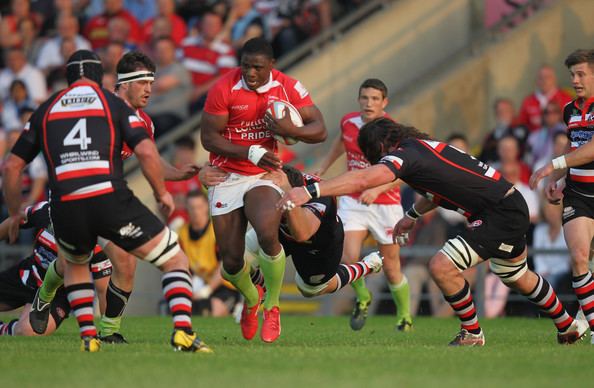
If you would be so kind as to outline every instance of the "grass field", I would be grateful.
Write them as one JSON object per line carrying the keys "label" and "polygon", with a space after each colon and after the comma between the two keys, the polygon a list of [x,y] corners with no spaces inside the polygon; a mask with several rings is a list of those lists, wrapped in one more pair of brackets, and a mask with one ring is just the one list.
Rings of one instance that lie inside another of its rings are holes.
{"label": "grass field", "polygon": [[458,326],[454,319],[418,318],[415,322],[415,331],[409,334],[395,332],[392,317],[371,316],[362,332],[351,332],[346,317],[284,316],[282,338],[274,344],[265,344],[257,338],[249,343],[240,337],[239,326],[230,319],[196,318],[195,323],[205,341],[215,349],[215,355],[174,353],[167,343],[170,332],[170,321],[167,317],[139,318],[125,318],[123,330],[132,344],[123,346],[104,345],[100,353],[88,354],[80,353],[75,320],[69,318],[54,336],[44,338],[0,337],[0,387],[108,387],[173,387],[190,386],[214,388],[219,387],[301,387],[305,388],[322,387],[503,387],[587,387],[594,383],[594,349],[587,340],[573,346],[557,346],[553,324],[548,319],[512,319],[482,320],[488,344],[483,348],[449,348],[445,345],[456,333]]}

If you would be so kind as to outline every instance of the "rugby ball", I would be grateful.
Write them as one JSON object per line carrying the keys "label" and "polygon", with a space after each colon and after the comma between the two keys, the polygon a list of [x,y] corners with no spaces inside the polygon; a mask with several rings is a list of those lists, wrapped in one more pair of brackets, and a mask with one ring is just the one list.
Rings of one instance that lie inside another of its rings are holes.
{"label": "rugby ball", "polygon": [[[276,119],[282,119],[284,116],[287,107],[292,121],[295,126],[300,127],[304,126],[303,120],[299,112],[293,105],[286,101],[280,100],[273,100],[269,105],[267,111],[269,113]],[[294,138],[289,136],[285,136],[274,134],[274,138],[278,141],[282,143],[287,145],[291,145],[295,144],[299,141]]]}

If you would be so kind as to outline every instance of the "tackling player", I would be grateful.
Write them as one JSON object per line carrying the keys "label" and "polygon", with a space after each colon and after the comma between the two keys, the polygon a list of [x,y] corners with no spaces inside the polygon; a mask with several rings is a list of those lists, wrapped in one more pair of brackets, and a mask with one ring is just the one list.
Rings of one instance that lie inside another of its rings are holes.
{"label": "tackling player", "polygon": [[[358,260],[363,242],[370,232],[379,245],[380,254],[384,259],[384,271],[392,297],[396,306],[396,328],[401,331],[409,331],[412,327],[412,318],[410,312],[410,293],[407,279],[401,271],[400,265],[399,246],[392,241],[392,231],[394,224],[404,216],[400,200],[399,182],[395,181],[382,186],[370,188],[362,192],[339,197],[338,211],[344,225],[345,239],[343,254],[343,262],[352,263]],[[346,151],[348,171],[370,167],[357,143],[357,139],[360,128],[366,123],[380,117],[388,117],[385,111],[388,101],[388,88],[380,79],[366,79],[359,88],[358,99],[360,110],[346,114],[341,120],[341,136],[334,141],[326,159],[321,164],[321,170],[315,175],[322,175]],[[364,278],[351,283],[356,295],[356,303],[351,316],[350,325],[353,330],[360,330],[364,326],[372,296],[365,285]]]}
{"label": "tackling player", "polygon": [[425,213],[439,206],[465,214],[470,226],[468,230],[447,242],[429,263],[431,275],[461,321],[461,329],[450,345],[455,346],[482,346],[485,342],[484,334],[479,324],[469,285],[460,272],[489,259],[490,270],[508,286],[525,296],[551,318],[558,330],[558,343],[573,343],[583,336],[587,329],[587,324],[569,316],[550,285],[544,278],[528,269],[527,262],[526,233],[529,226],[528,209],[522,195],[493,168],[465,153],[444,143],[432,140],[415,128],[398,124],[387,118],[380,118],[366,124],[360,131],[358,143],[366,158],[374,165],[366,169],[351,171],[333,179],[301,188],[294,188],[284,196],[277,206],[289,209],[299,206],[314,197],[352,193],[401,179],[422,195],[394,228],[395,239],[402,245],[407,244],[409,231],[414,227],[415,221]]}
{"label": "tackling player", "polygon": [[[41,202],[27,208],[24,212],[24,218],[19,229],[33,229],[37,231],[31,255],[5,271],[0,272],[0,311],[8,311],[23,307],[19,318],[6,323],[0,322],[0,335],[15,335],[32,336],[37,334],[32,328],[28,318],[31,304],[50,264],[55,262],[57,255],[57,247],[50,223],[49,202]],[[105,312],[105,297],[112,268],[111,263],[99,246],[96,246],[90,261],[90,268],[95,288],[99,297],[100,312]],[[50,315],[47,329],[43,334],[48,335],[54,332],[68,315],[71,310],[64,287],[59,287],[49,307]],[[7,218],[0,225],[0,240],[7,240],[9,223]]]}
{"label": "tackling player", "polygon": [[[273,342],[279,337],[281,329],[280,322],[279,297],[285,268],[285,253],[278,237],[278,229],[281,213],[276,210],[274,204],[280,197],[281,190],[269,180],[261,178],[266,171],[279,169],[281,164],[276,154],[276,142],[273,137],[273,132],[309,143],[320,143],[327,137],[322,115],[301,83],[273,68],[274,60],[271,45],[264,38],[255,38],[246,42],[242,50],[241,66],[226,73],[209,91],[202,116],[201,137],[204,148],[210,151],[210,163],[230,173],[223,183],[209,189],[210,208],[217,241],[227,243],[219,245],[223,276],[245,296],[246,304],[240,320],[243,338],[252,339],[258,330],[257,310],[261,302],[262,292],[251,282],[249,265],[244,261],[244,239],[248,222],[255,228],[260,247],[257,258],[265,278],[267,293],[263,303],[264,311],[261,339],[266,342]],[[304,127],[296,127],[287,115],[278,120],[265,113],[270,102],[278,99],[288,101],[297,108],[304,121]]]}

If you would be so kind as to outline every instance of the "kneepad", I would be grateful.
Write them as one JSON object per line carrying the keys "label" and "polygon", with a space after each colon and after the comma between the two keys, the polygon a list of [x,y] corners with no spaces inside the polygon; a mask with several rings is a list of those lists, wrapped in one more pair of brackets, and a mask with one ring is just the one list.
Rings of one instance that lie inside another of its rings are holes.
{"label": "kneepad", "polygon": [[158,267],[163,265],[180,251],[180,247],[178,243],[178,235],[174,232],[167,228],[160,241],[143,259],[153,264]]}
{"label": "kneepad", "polygon": [[457,237],[447,241],[440,251],[446,255],[453,263],[457,267],[459,271],[463,271],[480,263],[482,259],[461,236],[455,236]]}
{"label": "kneepad", "polygon": [[491,271],[500,278],[502,282],[506,284],[515,282],[521,277],[522,277],[527,270],[527,260],[525,256],[521,261],[517,262],[511,262],[507,260],[501,259],[492,258],[489,262],[489,267]]}

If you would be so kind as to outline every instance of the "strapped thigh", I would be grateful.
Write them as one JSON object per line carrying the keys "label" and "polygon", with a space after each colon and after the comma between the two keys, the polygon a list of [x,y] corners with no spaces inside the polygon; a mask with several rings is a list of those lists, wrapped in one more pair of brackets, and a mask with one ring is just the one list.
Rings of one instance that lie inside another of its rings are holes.
{"label": "strapped thigh", "polygon": [[180,247],[178,243],[178,238],[177,234],[166,227],[160,242],[142,259],[153,264],[158,267],[163,265],[180,251]]}
{"label": "strapped thigh", "polygon": [[303,296],[308,297],[313,297],[318,295],[327,288],[330,280],[324,283],[317,285],[311,285],[306,283],[301,277],[298,272],[295,275],[295,282],[299,290]]}
{"label": "strapped thigh", "polygon": [[525,274],[528,269],[527,264],[527,259],[525,255],[519,262],[511,262],[508,260],[495,258],[491,258],[489,262],[489,267],[491,271],[500,278],[502,282],[506,284],[515,282]]}
{"label": "strapped thigh", "polygon": [[446,242],[440,251],[446,255],[459,271],[463,271],[480,263],[482,259],[479,254],[459,235],[454,238],[447,241]]}

